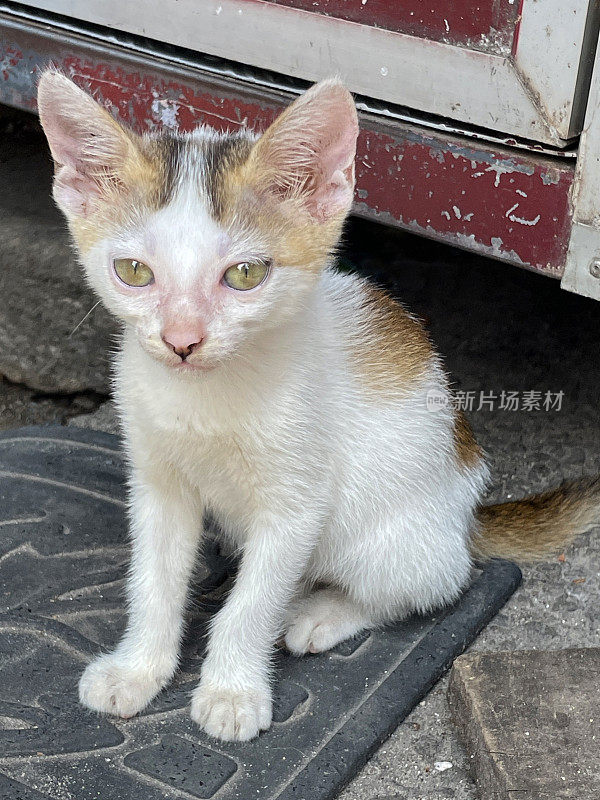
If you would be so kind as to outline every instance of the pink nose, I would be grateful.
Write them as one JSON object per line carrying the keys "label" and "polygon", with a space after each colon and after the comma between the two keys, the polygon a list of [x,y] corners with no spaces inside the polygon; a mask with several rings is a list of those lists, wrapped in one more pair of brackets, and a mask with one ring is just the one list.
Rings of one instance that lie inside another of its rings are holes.
{"label": "pink nose", "polygon": [[184,361],[194,350],[200,347],[205,337],[205,332],[201,327],[175,327],[165,328],[162,333],[162,338],[165,344]]}

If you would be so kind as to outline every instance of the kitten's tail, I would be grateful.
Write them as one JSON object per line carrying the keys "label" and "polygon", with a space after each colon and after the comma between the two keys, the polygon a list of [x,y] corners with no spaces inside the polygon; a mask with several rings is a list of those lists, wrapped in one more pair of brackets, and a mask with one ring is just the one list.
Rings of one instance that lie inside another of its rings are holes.
{"label": "kitten's tail", "polygon": [[517,501],[480,507],[477,513],[478,527],[471,544],[472,553],[475,558],[499,557],[525,561],[541,559],[561,549],[576,536],[600,524],[600,475],[567,482],[552,490]]}

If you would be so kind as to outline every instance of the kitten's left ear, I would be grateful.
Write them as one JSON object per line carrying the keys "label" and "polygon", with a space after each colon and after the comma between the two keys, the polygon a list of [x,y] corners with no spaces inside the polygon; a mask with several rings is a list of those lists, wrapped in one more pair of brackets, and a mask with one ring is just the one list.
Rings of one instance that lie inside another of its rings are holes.
{"label": "kitten's left ear", "polygon": [[296,198],[314,220],[323,221],[345,214],[350,210],[354,191],[354,162],[359,129],[356,108],[350,92],[337,80],[331,79],[314,85],[283,112],[256,143],[250,161],[256,176],[257,189],[273,193],[282,199]]}
{"label": "kitten's left ear", "polygon": [[96,200],[111,186],[115,186],[122,177],[125,167],[140,158],[132,133],[123,128],[100,106],[88,95],[62,74],[49,69],[41,77],[38,89],[38,109],[42,126],[45,132],[56,167],[54,185],[54,196],[58,205],[66,213],[86,217]]}

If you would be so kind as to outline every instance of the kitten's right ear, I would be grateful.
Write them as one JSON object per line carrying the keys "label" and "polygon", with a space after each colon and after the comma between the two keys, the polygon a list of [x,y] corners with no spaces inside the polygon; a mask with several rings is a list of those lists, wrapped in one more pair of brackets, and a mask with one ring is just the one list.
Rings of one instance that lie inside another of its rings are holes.
{"label": "kitten's right ear", "polygon": [[250,162],[255,171],[255,182],[260,190],[273,194],[280,199],[295,198],[301,211],[307,212],[314,221],[323,222],[345,214],[350,210],[355,186],[354,164],[359,127],[356,108],[351,93],[336,79],[328,79],[314,85],[287,108],[257,141]]}
{"label": "kitten's right ear", "polygon": [[42,126],[45,132],[55,164],[54,197],[58,205],[67,215],[86,216],[107,185],[118,180],[119,174],[135,148],[131,135],[88,95],[65,76],[51,69],[42,74],[38,89],[38,109]]}

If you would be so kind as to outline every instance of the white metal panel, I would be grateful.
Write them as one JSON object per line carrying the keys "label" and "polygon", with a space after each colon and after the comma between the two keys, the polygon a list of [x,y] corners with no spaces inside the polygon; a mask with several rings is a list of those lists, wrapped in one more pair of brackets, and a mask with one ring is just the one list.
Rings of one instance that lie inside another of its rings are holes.
{"label": "white metal panel", "polygon": [[24,5],[46,10],[308,80],[317,80],[332,73],[341,75],[352,91],[429,113],[559,146],[574,132],[572,122],[583,43],[591,4],[586,0],[524,0],[522,28],[515,59],[406,35],[256,0],[163,0],[159,2],[133,0],[37,0]]}
{"label": "white metal panel", "polygon": [[571,234],[565,269],[561,283],[563,289],[600,301],[600,232],[597,227],[578,222],[574,222]]}
{"label": "white metal panel", "polygon": [[599,3],[557,0],[524,0],[522,7],[518,43],[513,55],[515,65],[525,86],[531,92],[533,100],[539,104],[541,112],[563,138],[576,135],[580,132],[586,105],[588,84],[593,65],[595,49],[598,33]]}
{"label": "white metal panel", "polygon": [[575,176],[572,193],[573,213],[573,221],[564,274],[561,285],[567,290],[600,300],[600,49],[596,55],[596,60],[589,95],[588,106],[579,148]]}

